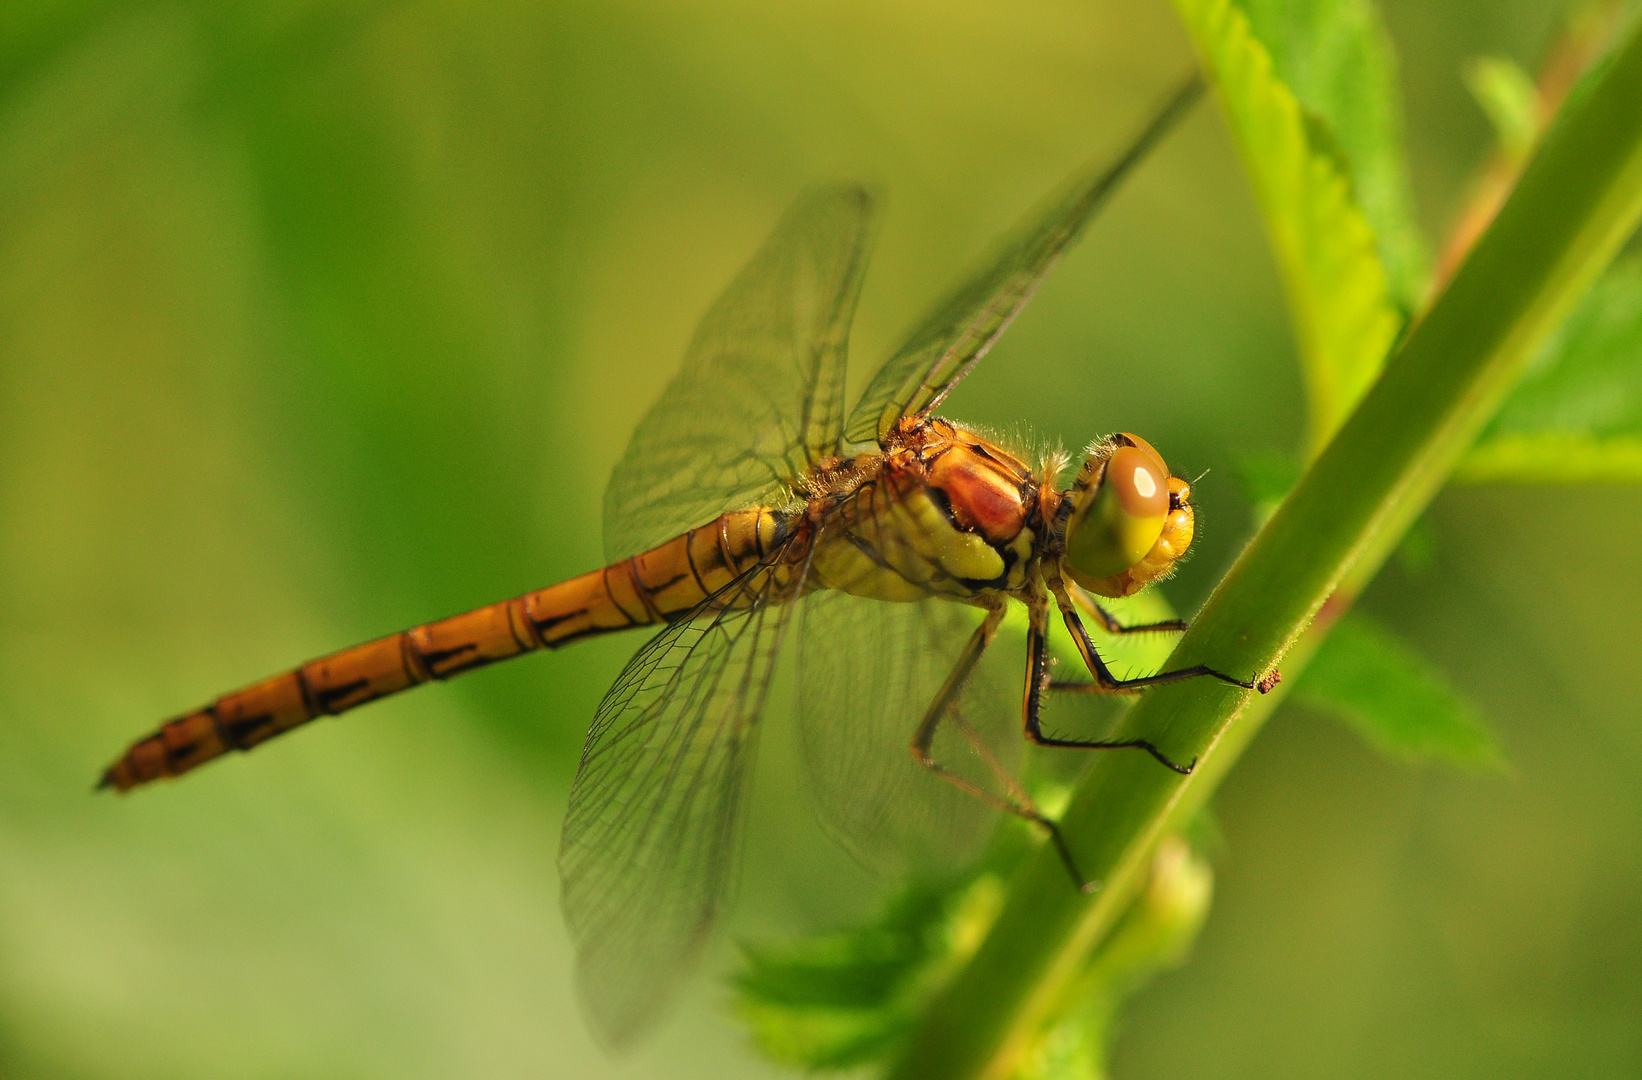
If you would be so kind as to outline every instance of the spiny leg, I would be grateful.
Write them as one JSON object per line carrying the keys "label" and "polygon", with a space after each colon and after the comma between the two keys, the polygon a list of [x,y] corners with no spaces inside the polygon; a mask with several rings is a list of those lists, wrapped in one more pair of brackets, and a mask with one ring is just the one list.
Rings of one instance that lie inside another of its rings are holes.
{"label": "spiny leg", "polygon": [[[1039,619],[1035,619],[1028,635],[1027,673],[1023,707],[1023,726],[1026,737],[1035,744],[1048,747],[1083,749],[1143,749],[1166,767],[1183,775],[1189,775],[1195,766],[1196,758],[1183,766],[1170,759],[1148,740],[1074,740],[1057,738],[1044,733],[1041,728],[1041,693],[1043,689],[1107,693],[1137,692],[1132,690],[1106,688],[1097,683],[1079,683],[1051,682],[1047,677],[1047,639]],[[1047,611],[1046,602],[1042,610]]]}
{"label": "spiny leg", "polygon": [[1182,632],[1189,628],[1189,622],[1181,619],[1165,620],[1152,623],[1129,626],[1123,624],[1113,615],[1102,607],[1089,593],[1074,582],[1063,582],[1074,603],[1087,615],[1101,625],[1106,632],[1115,636],[1119,635],[1154,632]]}
{"label": "spiny leg", "polygon": [[[1079,617],[1064,583],[1055,569],[1044,574],[1047,585],[1054,594],[1065,623],[1087,667],[1096,680],[1097,686],[1084,692],[1133,693],[1155,686],[1200,677],[1209,677],[1243,689],[1259,689],[1265,693],[1275,682],[1268,682],[1269,677],[1258,681],[1243,680],[1201,664],[1134,678],[1120,679],[1113,675],[1098,653]],[[1081,688],[1089,684],[1073,683],[1064,688]]]}
{"label": "spiny leg", "polygon": [[1051,682],[1047,677],[1047,598],[1040,595],[1032,602],[1028,647],[1028,667],[1022,725],[1028,738],[1039,745],[1064,748],[1109,749],[1131,748],[1144,750],[1167,768],[1186,776],[1195,768],[1196,759],[1183,765],[1170,759],[1148,740],[1068,740],[1046,735],[1042,732],[1040,714],[1042,688],[1087,693],[1137,693],[1149,687],[1206,675],[1245,689],[1255,689],[1257,684],[1237,679],[1202,665],[1129,679],[1120,679],[1113,675],[1095,648],[1077,614],[1070,595],[1058,572],[1052,569],[1044,576],[1049,589],[1053,592],[1066,625],[1095,683]]}
{"label": "spiny leg", "polygon": [[[909,749],[914,760],[937,776],[984,803],[1038,825],[1044,829],[1076,886],[1083,892],[1094,892],[1099,884],[1087,880],[1079,871],[1057,823],[1042,813],[1022,786],[995,758],[974,729],[957,714],[956,702],[964,684],[993,638],[1005,612],[1005,602],[1001,601],[990,607],[986,618],[970,638],[953,669],[938,692],[915,733]],[[999,795],[954,772],[932,756],[933,740],[943,720],[950,720],[972,745],[1009,794]]]}

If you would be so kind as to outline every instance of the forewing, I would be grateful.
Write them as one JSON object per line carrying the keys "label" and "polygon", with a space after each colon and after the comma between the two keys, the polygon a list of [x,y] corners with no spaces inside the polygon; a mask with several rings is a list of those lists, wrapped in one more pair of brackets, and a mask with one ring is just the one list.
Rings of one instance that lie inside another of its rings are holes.
{"label": "forewing", "polygon": [[[907,751],[913,735],[983,614],[977,609],[943,600],[891,603],[828,591],[805,599],[800,634],[800,723],[804,757],[824,827],[864,862],[888,870],[949,867],[972,852],[994,819],[994,811],[916,763]],[[979,736],[1000,769],[1012,770],[1020,741],[1010,705],[1010,674],[1017,660],[992,649],[966,685],[957,713]],[[1000,792],[1001,784],[977,749],[947,723],[934,748],[937,759],[988,790]]]}
{"label": "forewing", "polygon": [[1200,96],[1204,84],[1195,76],[1175,94],[1121,155],[1076,178],[1067,190],[1043,209],[1023,220],[986,264],[933,311],[876,373],[850,416],[845,435],[848,442],[858,444],[880,441],[902,416],[928,413],[975,366],[1030,298],[1062,252],[1071,244],[1120,182]]}
{"label": "forewing", "polygon": [[564,914],[578,952],[577,983],[592,1026],[611,1048],[627,1044],[658,1016],[679,980],[696,959],[730,887],[741,833],[744,787],[759,718],[790,606],[768,604],[768,584],[749,610],[725,610],[726,600],[770,577],[756,569],[651,640],[628,664],[597,710],[570,797],[559,858]]}
{"label": "forewing", "polygon": [[763,502],[803,474],[809,464],[835,454],[840,445],[847,338],[869,245],[872,204],[870,195],[858,186],[832,186],[807,193],[788,210],[769,239],[710,309],[696,331],[679,372],[637,428],[606,489],[604,520],[606,552],[611,562],[636,553],[731,510]]}

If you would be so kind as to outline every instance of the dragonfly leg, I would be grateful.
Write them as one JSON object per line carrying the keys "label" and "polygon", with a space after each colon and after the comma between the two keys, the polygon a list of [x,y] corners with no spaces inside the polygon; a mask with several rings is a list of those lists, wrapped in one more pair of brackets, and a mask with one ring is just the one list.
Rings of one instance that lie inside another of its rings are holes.
{"label": "dragonfly leg", "polygon": [[1047,689],[1070,689],[1112,693],[1124,691],[1107,689],[1098,684],[1050,682],[1047,675],[1047,600],[1041,600],[1033,612],[1028,635],[1027,668],[1023,702],[1023,727],[1025,735],[1034,744],[1047,747],[1079,749],[1142,749],[1166,767],[1183,775],[1189,775],[1195,767],[1196,758],[1183,766],[1169,758],[1148,740],[1082,740],[1064,739],[1044,734],[1041,725],[1042,690]]}
{"label": "dragonfly leg", "polygon": [[1089,593],[1074,582],[1066,582],[1067,591],[1078,608],[1101,625],[1107,633],[1114,635],[1154,632],[1182,632],[1189,628],[1187,620],[1175,619],[1131,626],[1122,624],[1116,617],[1102,607]]}
{"label": "dragonfly leg", "polygon": [[1028,644],[1027,673],[1023,710],[1023,726],[1027,738],[1038,745],[1065,748],[1096,749],[1142,749],[1170,770],[1188,776],[1195,767],[1196,759],[1181,765],[1167,756],[1148,740],[1071,740],[1050,736],[1042,732],[1040,714],[1042,689],[1089,693],[1136,693],[1156,685],[1207,676],[1246,689],[1256,689],[1256,683],[1237,679],[1202,665],[1130,679],[1117,679],[1101,658],[1077,614],[1069,592],[1057,573],[1050,571],[1045,580],[1055,596],[1066,625],[1095,683],[1052,681],[1047,677],[1047,598],[1040,596],[1032,605]]}
{"label": "dragonfly leg", "polygon": [[1087,667],[1096,680],[1095,684],[1073,683],[1054,683],[1051,688],[1100,693],[1137,693],[1150,687],[1197,677],[1209,677],[1243,689],[1269,689],[1268,680],[1243,680],[1201,664],[1140,677],[1121,679],[1114,676],[1097,651],[1078,615],[1071,597],[1058,573],[1050,572],[1046,577],[1048,586],[1054,594],[1065,624]]}
{"label": "dragonfly leg", "polygon": [[[994,636],[1005,612],[1004,603],[1000,601],[973,634],[920,724],[909,747],[912,756],[917,763],[960,790],[986,804],[1035,824],[1044,830],[1076,886],[1086,894],[1099,888],[1081,874],[1057,823],[1042,813],[1023,786],[995,757],[975,729],[963,719],[955,704],[965,682]],[[934,738],[943,721],[952,724],[970,744],[1004,788],[1005,794],[997,794],[955,772],[934,758],[933,751]]]}

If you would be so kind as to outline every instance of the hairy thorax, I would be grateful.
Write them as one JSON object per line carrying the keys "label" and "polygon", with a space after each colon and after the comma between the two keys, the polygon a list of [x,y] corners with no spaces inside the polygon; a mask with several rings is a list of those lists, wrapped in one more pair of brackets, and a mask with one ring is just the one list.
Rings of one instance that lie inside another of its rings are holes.
{"label": "hairy thorax", "polygon": [[885,452],[868,454],[839,464],[826,473],[832,492],[816,492],[819,501],[837,501],[825,516],[815,542],[811,573],[816,586],[888,601],[911,601],[934,595],[967,598],[990,592],[1013,592],[1024,584],[1036,541],[1038,487],[1027,465],[989,440],[938,418],[905,427]]}

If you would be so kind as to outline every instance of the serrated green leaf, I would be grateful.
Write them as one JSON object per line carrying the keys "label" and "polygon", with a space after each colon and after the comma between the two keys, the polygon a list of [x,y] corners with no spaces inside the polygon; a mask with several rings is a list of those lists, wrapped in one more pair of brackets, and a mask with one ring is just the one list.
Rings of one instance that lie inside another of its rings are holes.
{"label": "serrated green leaf", "polygon": [[1274,70],[1272,55],[1254,33],[1244,8],[1227,0],[1175,0],[1175,4],[1216,86],[1260,205],[1287,295],[1310,404],[1310,442],[1313,453],[1325,443],[1377,375],[1402,325],[1376,246],[1376,238],[1353,194],[1351,178],[1343,173],[1334,155],[1313,145],[1300,101]]}
{"label": "serrated green leaf", "polygon": [[1345,720],[1379,750],[1391,756],[1412,761],[1438,760],[1465,766],[1499,766],[1503,760],[1494,739],[1476,710],[1447,679],[1386,626],[1354,609],[1341,618],[1307,668],[1293,692],[1297,700]]}
{"label": "serrated green leaf", "polygon": [[738,1003],[736,1012],[752,1034],[759,1051],[772,1061],[813,1071],[844,1070],[881,1058],[894,1046],[905,1026],[905,1019],[874,1010],[830,1009],[822,1005],[799,1009],[788,1006],[772,1006],[756,1000]]}
{"label": "serrated green leaf", "polygon": [[1356,201],[1374,233],[1392,296],[1405,313],[1418,309],[1425,293],[1430,269],[1429,248],[1416,220],[1403,145],[1404,133],[1395,54],[1391,40],[1373,0],[1241,0],[1254,34],[1271,54],[1274,70],[1292,91],[1311,120],[1307,131],[1315,148],[1326,151],[1332,145],[1343,172],[1350,178]]}
{"label": "serrated green leaf", "polygon": [[[733,978],[735,1012],[747,1027],[761,1053],[777,1062],[811,1071],[849,1070],[888,1057],[901,1047],[930,998],[973,953],[1003,904],[1000,870],[1016,863],[1025,852],[1019,842],[1022,832],[1006,824],[980,870],[945,887],[915,884],[891,901],[877,920],[862,926],[782,941],[742,945],[743,965]],[[1115,933],[1091,957],[1085,970],[1065,996],[1012,1080],[1070,1080],[1104,1075],[1107,1041],[1118,1006],[1154,976],[1183,962],[1207,915],[1214,874],[1208,862],[1179,837],[1165,842],[1153,857],[1147,879]]]}
{"label": "serrated green leaf", "polygon": [[778,1062],[817,1071],[851,1068],[886,1056],[907,1034],[919,1010],[952,969],[970,955],[1002,903],[998,878],[984,874],[944,889],[916,884],[893,900],[879,919],[868,925],[781,942],[742,945],[743,967],[734,977],[734,1007],[764,1055]]}
{"label": "serrated green leaf", "polygon": [[1458,480],[1554,483],[1642,480],[1642,257],[1633,256],[1619,262],[1593,287],[1555,335],[1549,340],[1457,473]]}

